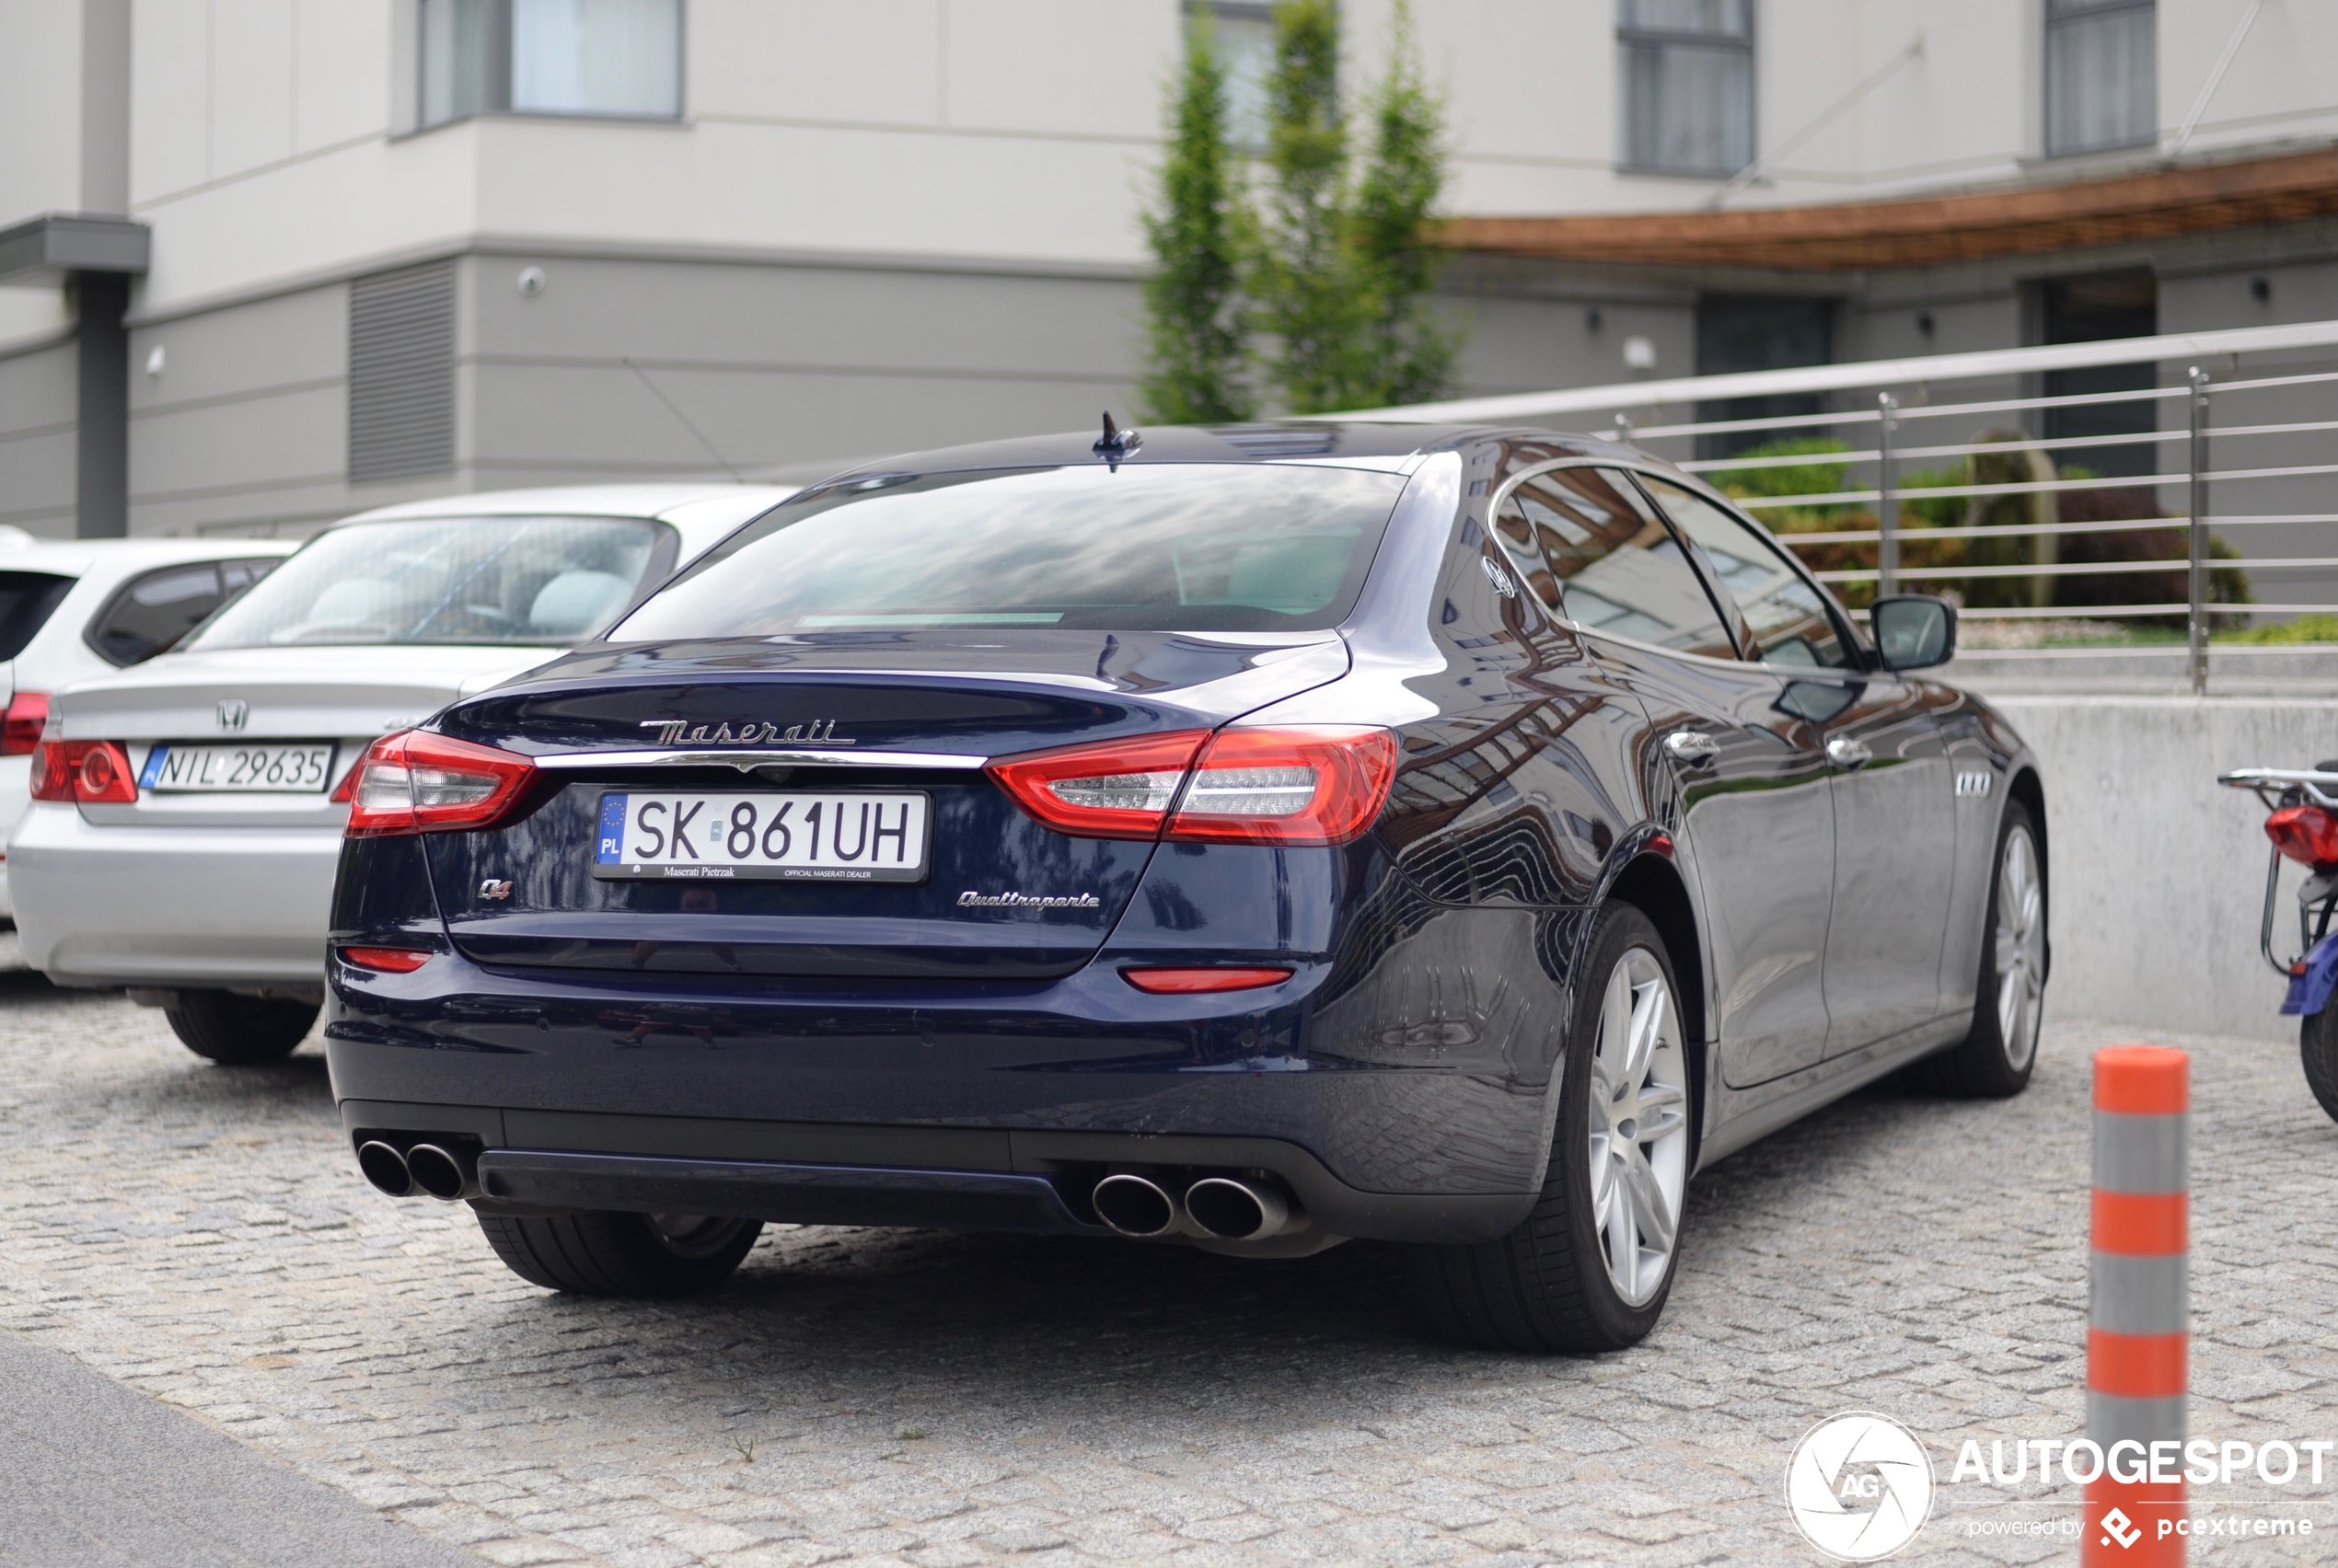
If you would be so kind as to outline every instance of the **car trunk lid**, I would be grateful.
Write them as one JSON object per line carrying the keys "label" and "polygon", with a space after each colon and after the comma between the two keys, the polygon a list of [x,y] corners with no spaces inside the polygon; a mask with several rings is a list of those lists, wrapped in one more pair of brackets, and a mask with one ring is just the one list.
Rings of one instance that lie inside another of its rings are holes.
{"label": "car trunk lid", "polygon": [[[1348,653],[1337,633],[1198,635],[987,629],[978,635],[915,631],[819,634],[582,652],[515,685],[457,705],[437,727],[455,737],[537,757],[540,801],[526,817],[496,830],[428,835],[427,850],[440,905],[459,949],[482,963],[595,970],[828,978],[1040,978],[1074,970],[1094,955],[1131,895],[1152,851],[1152,843],[1073,837],[1035,822],[980,770],[985,759],[1089,742],[1210,727],[1343,674]],[[646,793],[668,803],[671,822],[698,801],[756,798],[767,821],[782,795],[921,801],[932,851],[919,881],[780,881],[727,875],[631,879],[601,863],[598,847],[614,797]]]}

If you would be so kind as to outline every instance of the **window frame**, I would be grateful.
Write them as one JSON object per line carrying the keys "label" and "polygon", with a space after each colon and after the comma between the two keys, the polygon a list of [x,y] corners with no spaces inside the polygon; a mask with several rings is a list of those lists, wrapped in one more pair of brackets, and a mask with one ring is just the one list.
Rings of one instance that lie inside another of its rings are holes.
{"label": "window frame", "polygon": [[[121,581],[83,624],[80,636],[85,646],[111,667],[128,669],[169,651],[193,635],[213,614],[241,594],[242,589],[227,591],[223,575],[227,566],[266,562],[271,572],[289,555],[242,556],[235,555],[187,560],[154,566],[133,573]],[[141,659],[124,664],[98,642],[99,629],[139,585],[163,574],[198,568],[209,567],[221,595],[209,611],[175,641]]]}
{"label": "window frame", "polygon": [[[1858,676],[1876,668],[1872,649],[1847,610],[1768,529],[1714,490],[1688,475],[1652,465],[1603,456],[1571,456],[1534,464],[1505,477],[1487,500],[1484,530],[1505,561],[1516,565],[1493,522],[1500,507],[1522,483],[1542,474],[1570,467],[1603,468],[1628,476],[1641,498],[1682,549],[1739,654],[1726,660],[1661,646],[1581,624],[1564,612],[1565,588],[1560,589],[1562,609],[1554,610],[1534,599],[1537,609],[1575,636],[1613,641],[1663,657],[1733,668],[1754,667],[1783,674],[1783,668],[1747,655],[1744,618],[1733,601],[1713,579],[1693,540],[1688,539],[1641,479],[1643,475],[1676,485],[1718,506],[1752,527],[1786,567],[1814,590],[1858,663],[1842,670],[1815,665],[1808,674],[1819,676]],[[1803,678],[1799,665],[1795,678]]]}
{"label": "window frame", "polygon": [[[1685,482],[1688,477],[1632,468],[1633,478],[1649,505],[1663,518],[1697,567],[1742,651],[1740,662],[1783,673],[1789,669],[1795,672],[1789,678],[1806,678],[1806,674],[1855,676],[1874,669],[1869,643],[1858,634],[1849,611],[1769,529],[1719,492]],[[1752,640],[1752,623],[1697,544],[1672,516],[1647,480],[1658,478],[1708,502],[1750,529],[1772,556],[1811,590],[1851,659],[1845,666],[1776,664],[1766,660]]]}
{"label": "window frame", "polygon": [[1560,608],[1546,606],[1524,582],[1520,586],[1546,617],[1578,637],[1603,639],[1661,656],[1729,667],[1743,666],[1742,644],[1736,622],[1726,601],[1715,595],[1712,583],[1692,545],[1638,482],[1638,468],[1630,463],[1604,457],[1573,456],[1534,464],[1507,476],[1487,500],[1485,531],[1504,560],[1516,569],[1519,564],[1502,539],[1494,520],[1513,492],[1530,479],[1557,470],[1582,467],[1607,469],[1626,476],[1642,502],[1673,540],[1710,603],[1725,636],[1740,651],[1737,658],[1724,659],[1670,648],[1585,625],[1567,613],[1565,585],[1559,584]]}
{"label": "window frame", "polygon": [[[1615,166],[1618,173],[1635,176],[1726,181],[1755,165],[1760,158],[1759,0],[1743,0],[1746,24],[1742,41],[1725,35],[1675,31],[1626,24],[1619,18],[1614,24],[1618,86],[1617,147]],[[1633,104],[1626,60],[1633,48],[1696,48],[1715,52],[1742,53],[1747,64],[1746,161],[1734,168],[1694,168],[1636,161],[1631,144]]]}
{"label": "window frame", "polygon": [[678,126],[689,122],[689,0],[674,0],[676,57],[673,110],[670,114],[597,110],[535,110],[512,107],[510,100],[516,61],[512,45],[515,22],[512,0],[495,0],[501,14],[503,78],[499,88],[500,103],[434,120],[428,118],[429,66],[424,36],[423,0],[409,0],[405,8],[411,26],[411,75],[400,95],[407,103],[412,119],[408,133],[418,134],[479,120],[566,121],[651,126]]}
{"label": "window frame", "polygon": [[2153,81],[2151,124],[2130,140],[2066,147],[2055,144],[2056,107],[2054,63],[2057,35],[2108,16],[2143,12],[2150,15],[2154,35],[2154,59],[2157,63],[2157,24],[2159,0],[2069,0],[2074,8],[2058,15],[2056,0],[2039,0],[2039,107],[2041,114],[2039,146],[2046,159],[2078,158],[2158,144],[2158,82]]}

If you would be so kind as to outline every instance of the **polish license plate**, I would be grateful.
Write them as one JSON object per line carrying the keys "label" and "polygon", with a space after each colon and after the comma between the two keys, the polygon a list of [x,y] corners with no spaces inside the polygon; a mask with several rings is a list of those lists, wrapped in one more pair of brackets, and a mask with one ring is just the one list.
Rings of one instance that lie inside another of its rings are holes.
{"label": "polish license plate", "polygon": [[737,792],[634,791],[602,795],[593,873],[597,878],[624,880],[735,879],[916,882],[926,880],[929,854],[930,797],[920,791]]}
{"label": "polish license plate", "polygon": [[335,746],[331,742],[276,744],[158,745],[149,752],[138,781],[140,788],[157,792],[259,792],[317,793],[328,788]]}

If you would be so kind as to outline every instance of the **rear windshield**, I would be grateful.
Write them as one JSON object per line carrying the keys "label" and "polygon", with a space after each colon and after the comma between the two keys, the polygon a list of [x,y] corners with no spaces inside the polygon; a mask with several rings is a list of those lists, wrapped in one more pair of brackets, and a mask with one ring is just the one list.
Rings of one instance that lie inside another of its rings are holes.
{"label": "rear windshield", "polygon": [[609,635],[628,641],[942,627],[1047,627],[1103,629],[1270,631],[1330,628],[1350,610],[1406,478],[1383,472],[1299,466],[1102,466],[865,478],[812,491],[746,528],[644,604]]}
{"label": "rear windshield", "polygon": [[78,580],[72,577],[29,571],[0,571],[0,661],[13,660],[29,645]]}
{"label": "rear windshield", "polygon": [[503,516],[346,524],[319,535],[230,605],[183,645],[189,650],[293,645],[364,644],[480,644],[566,647],[599,632],[630,603],[654,567],[666,529],[651,522],[616,519]]}

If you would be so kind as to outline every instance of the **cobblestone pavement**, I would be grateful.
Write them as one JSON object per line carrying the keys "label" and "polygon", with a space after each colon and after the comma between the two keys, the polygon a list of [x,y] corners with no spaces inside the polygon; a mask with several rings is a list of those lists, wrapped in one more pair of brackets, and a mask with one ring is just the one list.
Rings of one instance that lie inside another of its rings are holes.
{"label": "cobblestone pavement", "polygon": [[[2069,1562],[2074,1540],[1969,1532],[2075,1516],[2074,1493],[1946,1482],[1961,1440],[2079,1435],[2085,1309],[2088,1050],[2115,1036],[2078,1024],[2052,1030],[2032,1090],[2010,1104],[1957,1104],[1871,1090],[1765,1142],[1695,1183],[1680,1276],[1661,1330],[1635,1353],[1591,1360],[1458,1353],[1415,1335],[1392,1251],[1358,1243],[1299,1262],[1243,1262],[1129,1244],[808,1228],[769,1232],[733,1286],[706,1300],[646,1306],[557,1299],[505,1274],[463,1209],[383,1200],[360,1182],[339,1136],[316,1046],[276,1069],[217,1069],[184,1053],[152,1010],[0,982],[0,1320],[491,1562],[643,1564],[1272,1562],[1817,1562],[1793,1533],[1780,1496],[1787,1454],[1813,1421],[1847,1407],[1892,1413],[1927,1440],[1943,1482],[1931,1523],[1899,1562]],[[2338,1131],[2311,1103],[2291,1050],[2226,1040],[2173,1040],[2195,1051],[2195,1435],[2338,1438]],[[2336,1472],[2323,1485],[2239,1486],[2235,1513],[2311,1517],[2321,1539],[2202,1542],[2198,1562],[2326,1561],[2338,1519]]]}

